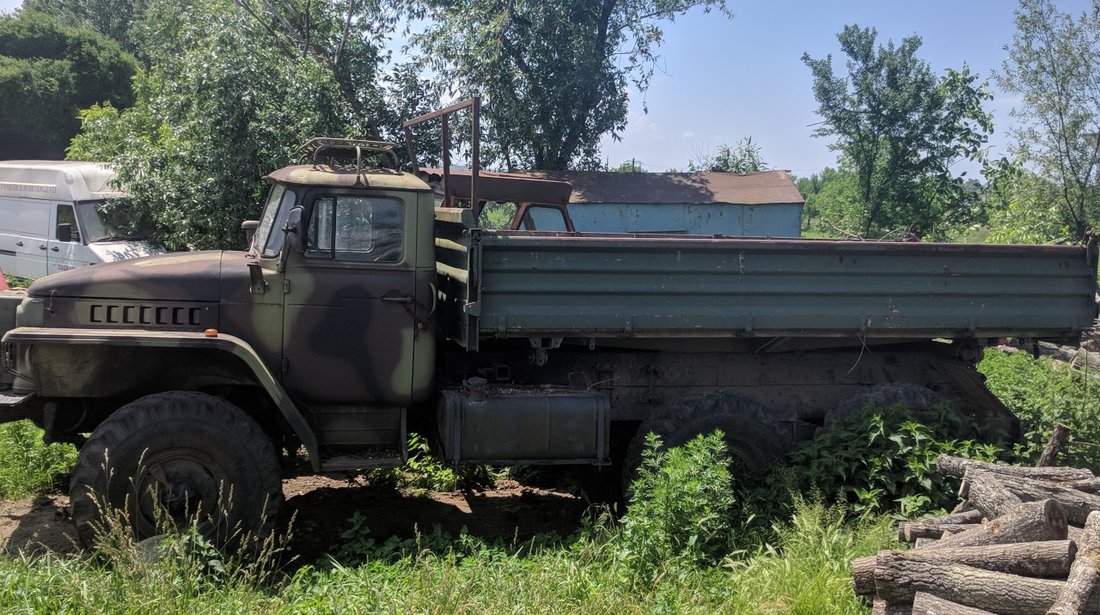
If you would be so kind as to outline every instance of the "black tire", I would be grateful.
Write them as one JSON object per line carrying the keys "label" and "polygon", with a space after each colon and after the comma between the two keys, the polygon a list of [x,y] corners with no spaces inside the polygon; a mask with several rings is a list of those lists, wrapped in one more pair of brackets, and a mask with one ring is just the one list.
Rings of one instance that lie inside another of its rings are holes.
{"label": "black tire", "polygon": [[638,472],[647,434],[654,433],[662,439],[662,449],[683,445],[700,434],[707,435],[717,429],[722,431],[730,458],[733,477],[763,473],[790,447],[789,438],[785,438],[765,407],[748,399],[729,393],[716,393],[685,399],[671,405],[659,415],[642,422],[626,453],[623,467],[622,490],[624,496],[629,496],[629,486]]}
{"label": "black tire", "polygon": [[826,425],[840,418],[854,413],[868,406],[880,407],[885,408],[896,405],[900,405],[918,413],[926,411],[941,400],[940,396],[935,391],[919,385],[908,383],[882,383],[874,386],[867,390],[857,394],[841,403],[826,415],[825,420]]}
{"label": "black tire", "polygon": [[243,536],[262,537],[269,533],[283,499],[278,460],[267,434],[244,411],[221,398],[197,392],[176,391],[149,395],[124,406],[99,425],[80,452],[70,487],[71,515],[82,544],[92,547],[103,523],[104,505],[124,512],[138,541],[161,533],[155,519],[184,525],[197,517],[202,534],[220,546],[236,546]]}

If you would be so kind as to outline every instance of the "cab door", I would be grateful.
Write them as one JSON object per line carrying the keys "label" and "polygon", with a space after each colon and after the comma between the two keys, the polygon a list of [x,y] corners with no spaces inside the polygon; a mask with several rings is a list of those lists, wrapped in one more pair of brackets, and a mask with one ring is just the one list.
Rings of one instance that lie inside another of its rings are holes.
{"label": "cab door", "polygon": [[283,383],[292,395],[316,404],[405,405],[410,402],[413,383],[413,359],[417,328],[415,257],[415,194],[398,192],[368,193],[361,191],[315,191],[307,196],[299,239],[304,245],[290,251],[285,271],[284,306]]}
{"label": "cab door", "polygon": [[47,272],[47,256],[48,249],[46,238],[50,230],[52,204],[47,202],[24,199],[11,199],[0,203],[0,266],[6,274],[18,277],[32,279],[44,276]]}
{"label": "cab door", "polygon": [[54,206],[51,217],[50,226],[50,231],[46,239],[46,267],[49,274],[72,269],[93,263],[85,257],[85,252],[73,204],[61,203]]}

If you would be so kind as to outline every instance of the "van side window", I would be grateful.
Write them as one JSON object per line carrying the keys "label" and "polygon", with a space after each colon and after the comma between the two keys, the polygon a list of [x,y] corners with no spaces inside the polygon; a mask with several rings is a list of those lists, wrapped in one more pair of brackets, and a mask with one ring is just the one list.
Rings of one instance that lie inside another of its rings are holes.
{"label": "van side window", "polygon": [[392,263],[400,261],[403,255],[404,217],[404,208],[401,200],[389,198],[373,198],[340,195],[319,197],[314,204],[307,233],[305,256],[309,257],[362,262]]}
{"label": "van side window", "polygon": [[77,243],[81,242],[79,231],[74,210],[72,205],[59,204],[57,206],[56,225],[54,231],[54,239],[62,240],[63,234],[60,229],[62,225],[69,225],[70,233],[69,241]]}

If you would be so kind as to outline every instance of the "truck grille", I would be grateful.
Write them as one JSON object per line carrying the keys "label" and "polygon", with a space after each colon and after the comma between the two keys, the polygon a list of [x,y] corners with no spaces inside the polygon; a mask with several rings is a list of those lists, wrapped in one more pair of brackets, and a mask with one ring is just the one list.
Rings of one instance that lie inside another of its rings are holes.
{"label": "truck grille", "polygon": [[212,306],[198,304],[164,303],[151,304],[147,303],[111,301],[78,301],[76,305],[77,324],[81,326],[102,327],[170,328],[177,329],[203,329],[216,326],[216,312]]}

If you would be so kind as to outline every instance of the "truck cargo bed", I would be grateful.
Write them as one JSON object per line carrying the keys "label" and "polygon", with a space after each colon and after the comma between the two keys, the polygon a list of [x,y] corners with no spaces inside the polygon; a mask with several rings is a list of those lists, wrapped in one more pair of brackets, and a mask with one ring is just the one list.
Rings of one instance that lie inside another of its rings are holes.
{"label": "truck cargo bed", "polygon": [[438,269],[451,329],[446,334],[468,348],[476,348],[478,338],[539,337],[742,337],[983,338],[1009,336],[1067,337],[1091,326],[1095,318],[1096,246],[1009,246],[894,242],[671,237],[615,235],[556,235],[471,229],[455,232],[455,225],[448,238],[437,240]]}

